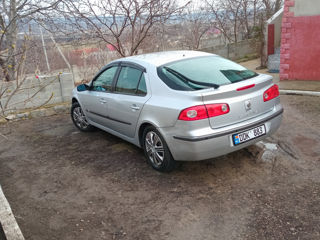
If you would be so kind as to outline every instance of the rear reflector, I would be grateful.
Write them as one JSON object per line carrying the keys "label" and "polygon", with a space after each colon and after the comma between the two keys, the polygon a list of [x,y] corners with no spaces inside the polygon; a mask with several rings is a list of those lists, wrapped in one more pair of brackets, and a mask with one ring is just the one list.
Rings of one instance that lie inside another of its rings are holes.
{"label": "rear reflector", "polygon": [[199,120],[222,115],[229,113],[230,109],[228,104],[222,103],[224,104],[211,104],[195,106],[187,108],[181,111],[181,112],[178,118],[179,120],[188,121],[192,121]]}
{"label": "rear reflector", "polygon": [[278,85],[275,84],[264,92],[263,97],[264,102],[266,102],[275,98],[279,96],[279,89]]}
{"label": "rear reflector", "polygon": [[237,89],[237,91],[241,91],[255,87],[255,84],[250,84],[252,85],[245,86]]}

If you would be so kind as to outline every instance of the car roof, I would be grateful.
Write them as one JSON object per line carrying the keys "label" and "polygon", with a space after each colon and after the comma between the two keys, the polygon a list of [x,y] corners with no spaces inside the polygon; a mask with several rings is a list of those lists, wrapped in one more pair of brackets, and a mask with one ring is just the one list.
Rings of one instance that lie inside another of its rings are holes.
{"label": "car roof", "polygon": [[190,58],[206,56],[218,56],[216,55],[204,52],[196,51],[165,51],[163,52],[158,52],[139,55],[127,57],[116,60],[117,61],[128,61],[142,64],[145,63],[151,64],[156,66],[160,66],[167,63]]}

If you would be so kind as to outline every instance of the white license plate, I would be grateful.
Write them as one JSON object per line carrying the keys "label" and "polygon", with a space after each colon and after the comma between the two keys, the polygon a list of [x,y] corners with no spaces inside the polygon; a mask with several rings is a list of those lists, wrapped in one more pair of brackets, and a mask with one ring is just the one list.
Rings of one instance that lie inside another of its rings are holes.
{"label": "white license plate", "polygon": [[238,145],[240,144],[251,140],[266,134],[266,130],[265,125],[261,125],[261,126],[256,127],[252,129],[245,131],[241,133],[235,134],[232,136],[234,145]]}

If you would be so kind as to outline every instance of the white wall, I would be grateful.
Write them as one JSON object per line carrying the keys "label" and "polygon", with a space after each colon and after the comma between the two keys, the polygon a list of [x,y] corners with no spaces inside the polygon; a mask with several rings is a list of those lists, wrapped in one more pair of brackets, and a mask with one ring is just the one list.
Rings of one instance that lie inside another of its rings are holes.
{"label": "white wall", "polygon": [[302,16],[313,16],[320,15],[320,0],[295,0],[295,6],[290,9],[292,11],[293,9],[294,15],[295,17]]}

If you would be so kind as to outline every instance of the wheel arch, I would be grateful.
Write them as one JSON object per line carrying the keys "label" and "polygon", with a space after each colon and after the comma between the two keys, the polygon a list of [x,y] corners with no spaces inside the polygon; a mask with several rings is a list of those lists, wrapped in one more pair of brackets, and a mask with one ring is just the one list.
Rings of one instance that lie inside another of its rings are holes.
{"label": "wheel arch", "polygon": [[153,123],[149,122],[143,122],[139,127],[138,134],[138,138],[140,147],[142,147],[142,139],[144,130],[149,126],[151,126],[157,128]]}
{"label": "wheel arch", "polygon": [[72,104],[73,104],[77,102],[80,104],[77,98],[76,97],[72,97]]}
{"label": "wheel arch", "polygon": [[72,99],[72,104],[77,103],[82,107],[82,104],[76,96],[73,96]]}

